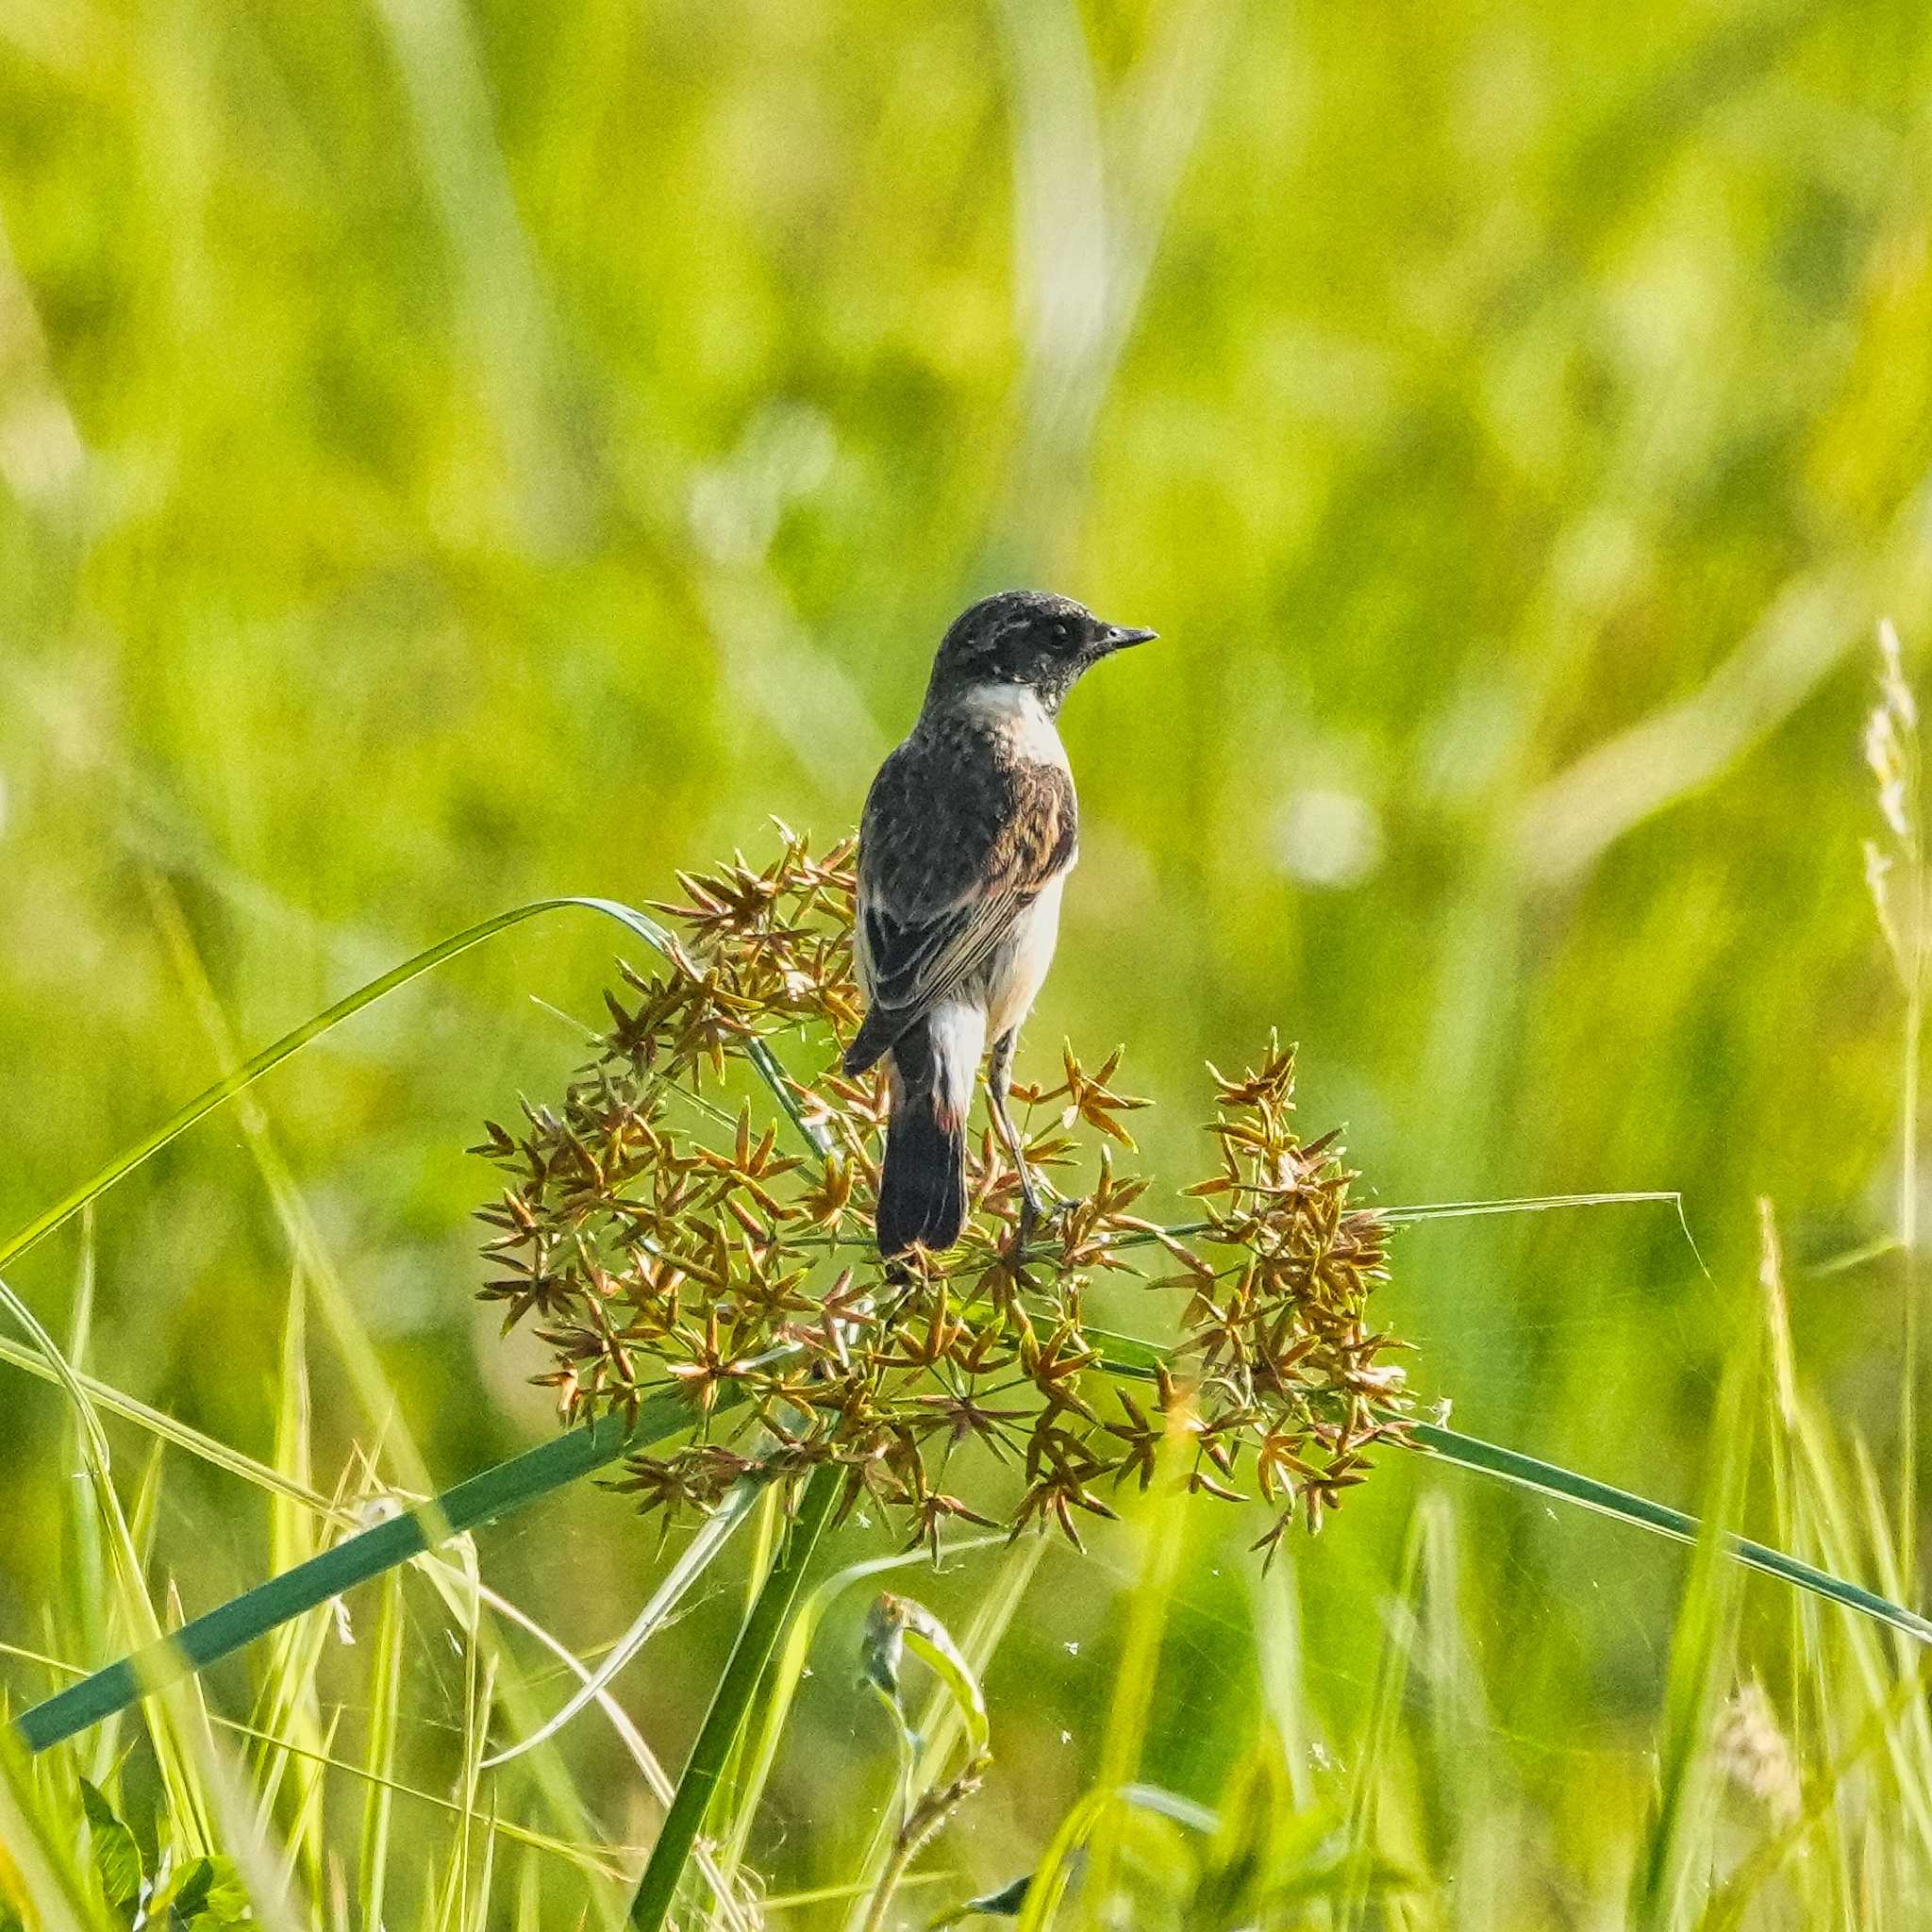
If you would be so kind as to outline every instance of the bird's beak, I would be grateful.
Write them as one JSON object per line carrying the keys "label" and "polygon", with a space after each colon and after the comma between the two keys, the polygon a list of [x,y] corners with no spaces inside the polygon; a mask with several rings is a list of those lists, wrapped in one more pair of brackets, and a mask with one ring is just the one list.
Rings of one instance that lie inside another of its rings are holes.
{"label": "bird's beak", "polygon": [[1102,635],[1099,641],[1101,655],[1109,655],[1121,649],[1153,641],[1158,636],[1153,629],[1117,626],[1109,626]]}

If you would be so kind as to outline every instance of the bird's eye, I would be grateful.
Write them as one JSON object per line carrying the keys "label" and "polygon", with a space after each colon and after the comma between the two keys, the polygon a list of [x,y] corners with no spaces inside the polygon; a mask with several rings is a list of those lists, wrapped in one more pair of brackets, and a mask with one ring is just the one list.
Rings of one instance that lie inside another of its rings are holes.
{"label": "bird's eye", "polygon": [[1053,636],[1058,642],[1064,643],[1070,640],[1070,629],[1065,622],[1057,622],[1053,627]]}

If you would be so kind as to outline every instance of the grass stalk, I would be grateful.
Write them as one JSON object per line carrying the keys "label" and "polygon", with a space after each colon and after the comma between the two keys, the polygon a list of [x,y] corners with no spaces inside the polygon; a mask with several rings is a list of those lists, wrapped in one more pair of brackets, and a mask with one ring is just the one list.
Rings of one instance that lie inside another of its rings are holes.
{"label": "grass stalk", "polygon": [[[1034,1537],[1009,1546],[959,1645],[970,1670],[981,1680],[1019,1608],[1049,1543]],[[964,1724],[959,1703],[941,1685],[935,1685],[913,1731],[921,1741],[911,1774],[916,1786],[927,1790],[937,1782],[942,1766],[956,1747]],[[857,1900],[873,1896],[881,1883],[897,1841],[890,1812],[881,1808],[852,1890]],[[840,1574],[849,1580],[859,1568],[873,1573],[894,1559],[879,1559]],[[958,1557],[983,1540],[972,1540],[952,1546],[948,1554]],[[987,1544],[1000,1540],[989,1536]]]}
{"label": "grass stalk", "polygon": [[88,1886],[72,1855],[71,1831],[49,1821],[30,1763],[15,1739],[0,1733],[0,1920],[11,1919],[12,1885],[20,1888],[21,1901],[35,1909],[37,1932],[108,1932],[109,1918],[94,1909]]}
{"label": "grass stalk", "polygon": [[386,1901],[402,1677],[404,1623],[402,1594],[403,1572],[395,1569],[383,1581],[368,1688],[369,1715],[365,1763],[360,1769],[365,1780],[361,1828],[358,1840],[358,1896],[362,1925],[382,1924]]}
{"label": "grass stalk", "polygon": [[829,1462],[816,1469],[808,1481],[785,1544],[739,1633],[632,1902],[628,1923],[640,1932],[662,1932],[698,1834],[729,1757],[744,1727],[759,1682],[776,1648],[814,1552],[837,1505],[843,1484],[842,1471]]}
{"label": "grass stalk", "polygon": [[1415,1654],[1426,1522],[1420,1509],[1412,1515],[1402,1547],[1393,1594],[1387,1602],[1386,1627],[1377,1656],[1366,1728],[1349,1789],[1346,1823],[1348,1856],[1335,1914],[1336,1932],[1355,1932],[1365,1922],[1376,1864],[1382,1780],[1393,1747]]}
{"label": "grass stalk", "polygon": [[1734,1567],[1725,1561],[1724,1524],[1740,1513],[1749,1474],[1753,1427],[1760,1391],[1761,1336],[1752,1331],[1738,1348],[1725,1374],[1713,1430],[1714,1466],[1707,1484],[1707,1507],[1676,1619],[1669,1661],[1654,1807],[1632,1878],[1629,1922],[1642,1932],[1667,1932],[1681,1922],[1688,1906],[1693,1872],[1710,1857],[1719,1778],[1711,1742],[1716,1713],[1736,1669],[1740,1589]]}
{"label": "grass stalk", "polygon": [[893,1843],[883,1871],[871,1896],[858,1932],[882,1932],[892,1901],[908,1874],[910,1866],[925,1842],[923,1838],[902,1834]]}

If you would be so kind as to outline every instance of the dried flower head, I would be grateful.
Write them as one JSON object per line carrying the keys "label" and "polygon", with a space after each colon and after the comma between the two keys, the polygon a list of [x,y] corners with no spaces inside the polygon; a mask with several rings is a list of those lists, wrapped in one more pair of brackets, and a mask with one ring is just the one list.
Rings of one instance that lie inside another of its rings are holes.
{"label": "dried flower head", "polygon": [[[783,826],[778,858],[682,877],[683,900],[658,908],[685,933],[655,975],[622,968],[629,997],[608,996],[610,1030],[556,1107],[526,1106],[519,1132],[491,1124],[480,1149],[507,1176],[484,1220],[493,1274],[480,1293],[505,1306],[505,1330],[528,1320],[556,1358],[542,1376],[567,1423],[636,1412],[645,1397],[676,1388],[691,1401],[694,1433],[682,1447],[633,1457],[617,1484],[668,1522],[712,1507],[754,1466],[783,1473],[834,1461],[846,1473],[845,1507],[867,1495],[936,1553],[952,1524],[1058,1526],[1078,1544],[1077,1514],[1111,1515],[1104,1491],[1130,1477],[1145,1487],[1168,1432],[1186,1432],[1191,1488],[1232,1501],[1253,1491],[1276,1507],[1270,1552],[1299,1511],[1311,1528],[1366,1472],[1370,1449],[1408,1423],[1393,1341],[1368,1324],[1367,1296],[1386,1275],[1384,1224],[1348,1200],[1353,1180],[1332,1134],[1304,1143],[1293,1128],[1293,1055],[1272,1041],[1255,1068],[1215,1078],[1214,1172],[1189,1189],[1207,1218],[1165,1228],[1135,1212],[1147,1180],[1115,1172],[1115,1151],[1135,1148],[1122,1118],[1147,1104],[1118,1090],[1119,1051],[1091,1073],[1069,1049],[1057,1085],[1016,1089],[1036,1169],[1065,1170],[1090,1142],[1097,1151],[1090,1189],[1023,1244],[1018,1181],[989,1130],[969,1152],[969,1228],[951,1252],[881,1264],[870,1238],[886,1111],[883,1077],[842,1078],[836,1050],[861,1017],[850,945],[855,891],[849,842],[819,858]],[[1170,1302],[1173,1345],[1160,1355],[1089,1324],[1091,1284],[1106,1274],[1139,1280]],[[1005,1508],[962,1499],[959,1456],[970,1449],[1008,1469],[1019,1486]],[[831,1069],[800,1078],[783,1059]]]}

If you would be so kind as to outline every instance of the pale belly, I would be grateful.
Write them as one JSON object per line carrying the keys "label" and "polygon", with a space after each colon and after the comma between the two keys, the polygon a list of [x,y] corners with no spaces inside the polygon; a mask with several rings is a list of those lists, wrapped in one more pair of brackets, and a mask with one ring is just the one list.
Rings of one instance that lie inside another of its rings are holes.
{"label": "pale belly", "polygon": [[1065,871],[1043,888],[1030,908],[1018,918],[1010,935],[988,961],[978,988],[987,1016],[986,1040],[990,1046],[1024,1021],[1042,985],[1055,952]]}

